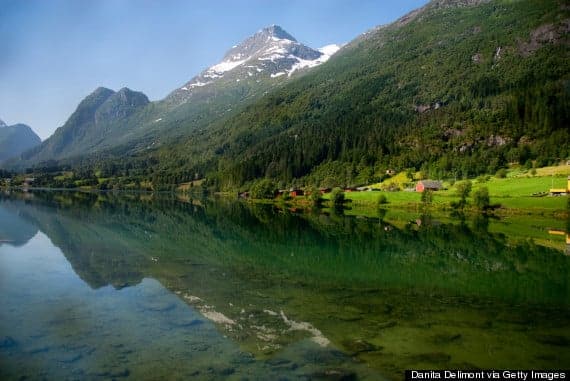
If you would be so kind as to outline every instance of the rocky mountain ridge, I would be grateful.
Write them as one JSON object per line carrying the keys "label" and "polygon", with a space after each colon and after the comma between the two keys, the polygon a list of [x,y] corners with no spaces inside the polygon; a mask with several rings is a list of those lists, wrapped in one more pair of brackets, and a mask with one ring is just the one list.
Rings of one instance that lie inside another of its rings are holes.
{"label": "rocky mountain ridge", "polygon": [[147,96],[140,92],[133,91],[127,88],[121,89],[117,92],[103,87],[99,87],[84,99],[80,103],[75,111],[69,118],[63,126],[58,128],[49,138],[40,145],[22,155],[25,160],[41,161],[54,160],[74,155],[88,152],[104,141],[109,134],[121,128],[121,123],[149,103]]}
{"label": "rocky mountain ridge", "polygon": [[232,47],[225,55],[221,61],[205,70],[169,95],[166,99],[179,103],[188,101],[196,91],[203,87],[211,85],[225,78],[237,82],[254,79],[259,82],[263,78],[276,78],[282,76],[290,77],[294,73],[301,70],[317,66],[325,62],[340,49],[341,45],[331,44],[317,50],[298,42],[293,36],[276,24],[262,29],[239,44]]}

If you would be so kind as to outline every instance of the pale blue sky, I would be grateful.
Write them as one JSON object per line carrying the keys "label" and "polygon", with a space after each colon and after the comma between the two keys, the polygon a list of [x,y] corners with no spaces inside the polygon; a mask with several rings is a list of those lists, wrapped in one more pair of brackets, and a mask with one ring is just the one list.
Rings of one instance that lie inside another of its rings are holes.
{"label": "pale blue sky", "polygon": [[100,85],[116,90],[125,86],[145,93],[152,100],[160,99],[204,69],[218,62],[229,48],[267,25],[278,24],[300,41],[315,48],[329,44],[347,42],[374,26],[387,23],[424,4],[428,0],[287,0],[281,1],[253,0],[247,1],[202,0],[0,0],[0,118],[8,124],[27,123],[44,139],[65,122],[81,100]]}

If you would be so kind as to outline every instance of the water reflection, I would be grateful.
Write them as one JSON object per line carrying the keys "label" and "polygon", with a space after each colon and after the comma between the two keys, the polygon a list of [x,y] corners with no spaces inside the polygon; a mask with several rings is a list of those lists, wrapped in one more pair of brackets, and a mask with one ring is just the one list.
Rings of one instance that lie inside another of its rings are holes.
{"label": "water reflection", "polygon": [[[156,297],[146,311],[159,312],[174,332],[181,328],[204,326],[192,321],[205,321],[237,345],[223,363],[232,363],[228,374],[257,376],[270,370],[293,377],[371,376],[368,366],[390,378],[400,379],[403,368],[512,368],[523,367],[554,368],[569,363],[570,288],[568,273],[570,259],[542,239],[527,240],[527,227],[514,222],[496,222],[484,217],[454,220],[428,215],[390,215],[390,210],[373,219],[346,217],[341,214],[291,213],[285,210],[220,200],[182,202],[169,198],[72,193],[36,193],[33,203],[3,198],[0,210],[15,212],[30,226],[42,231],[63,253],[73,269],[91,288],[113,294],[148,288],[148,277],[169,291]],[[171,303],[168,294],[197,314],[189,320],[168,313]],[[205,345],[222,338],[210,336],[197,340]],[[108,331],[126,329],[108,320]],[[104,314],[114,316],[114,304],[110,301]],[[112,363],[118,364],[129,355],[118,356]],[[1,219],[0,231],[10,224]],[[129,375],[139,368],[129,365]]]}
{"label": "water reflection", "polygon": [[7,200],[2,203],[2,208],[0,208],[0,246],[5,245],[9,245],[17,247],[21,246],[27,243],[31,238],[35,236],[39,229],[35,225],[27,223],[24,216],[20,215],[18,207],[19,202],[15,203]]}

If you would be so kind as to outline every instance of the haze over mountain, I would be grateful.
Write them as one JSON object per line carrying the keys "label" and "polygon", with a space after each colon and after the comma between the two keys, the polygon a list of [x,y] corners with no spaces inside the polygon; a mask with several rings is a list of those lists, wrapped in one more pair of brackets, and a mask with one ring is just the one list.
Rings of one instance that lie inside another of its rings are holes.
{"label": "haze over mountain", "polygon": [[17,124],[8,126],[4,121],[0,120],[0,163],[8,159],[13,158],[19,155],[23,152],[40,144],[41,140],[37,134],[28,126],[24,124]]}

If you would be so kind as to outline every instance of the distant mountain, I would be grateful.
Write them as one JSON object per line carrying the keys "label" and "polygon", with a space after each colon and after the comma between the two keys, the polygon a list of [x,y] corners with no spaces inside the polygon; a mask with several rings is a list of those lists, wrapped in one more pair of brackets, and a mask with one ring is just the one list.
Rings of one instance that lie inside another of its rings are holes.
{"label": "distant mountain", "polygon": [[122,123],[137,111],[146,106],[149,102],[148,98],[142,93],[133,91],[127,88],[123,88],[117,92],[106,88],[100,87],[84,99],[63,126],[57,129],[54,134],[38,146],[22,155],[26,162],[36,162],[60,159],[80,155],[86,152],[92,151],[104,142],[109,135],[121,134]]}
{"label": "distant mountain", "polygon": [[279,26],[274,25],[263,29],[228,51],[221,62],[207,69],[173,92],[162,101],[149,102],[145,95],[125,88],[116,93],[109,89],[99,88],[82,101],[70,119],[39,147],[26,153],[23,160],[9,164],[16,167],[42,166],[64,160],[91,155],[102,157],[118,157],[146,151],[187,137],[194,131],[200,131],[216,120],[231,116],[236,110],[281,85],[293,76],[327,61],[340,47],[331,44],[318,51],[302,44]]}
{"label": "distant mountain", "polygon": [[7,245],[19,247],[24,245],[37,234],[38,228],[32,224],[30,224],[18,209],[19,202],[5,199],[0,203],[0,247]]}
{"label": "distant mountain", "polygon": [[0,121],[0,163],[8,159],[16,157],[23,152],[40,144],[41,140],[37,134],[28,126],[24,124],[16,124],[8,127],[1,119]]}

